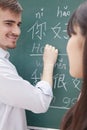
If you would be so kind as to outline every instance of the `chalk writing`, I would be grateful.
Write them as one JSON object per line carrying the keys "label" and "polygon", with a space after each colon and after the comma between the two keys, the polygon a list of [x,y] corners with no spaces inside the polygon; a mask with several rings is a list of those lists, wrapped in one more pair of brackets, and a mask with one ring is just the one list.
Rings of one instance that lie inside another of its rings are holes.
{"label": "chalk writing", "polygon": [[66,64],[64,62],[63,57],[59,58],[58,57],[58,62],[55,63],[55,67],[58,69],[62,69],[66,70]]}
{"label": "chalk writing", "polygon": [[41,19],[42,16],[43,18],[43,13],[44,9],[42,7],[40,11],[36,13],[36,18]]}
{"label": "chalk writing", "polygon": [[[68,97],[63,97],[62,101],[61,99],[61,104],[63,105],[56,105],[58,106],[52,105],[51,104],[50,108],[61,109],[68,109],[73,105],[74,105],[77,100],[77,98],[75,96],[74,98]],[[54,96],[52,102],[53,103],[55,103],[57,99],[56,100],[56,96]]]}
{"label": "chalk writing", "polygon": [[68,6],[67,5],[62,8],[65,10],[61,10],[59,6],[58,5],[57,13],[57,17],[65,17],[70,16],[70,10],[68,10]]}
{"label": "chalk writing", "polygon": [[37,73],[38,69],[36,68],[32,74],[31,77],[31,79],[34,79],[33,85],[35,85],[38,81],[39,79],[40,81],[41,73],[38,77]]}
{"label": "chalk writing", "polygon": [[78,87],[80,83],[80,80],[79,80],[76,78],[71,80],[73,80],[74,87],[78,90],[80,91],[80,88]]}
{"label": "chalk writing", "polygon": [[37,53],[42,54],[43,52],[44,48],[45,47],[40,44],[41,43],[38,44],[34,43],[32,49],[31,53],[34,53],[39,54]]}
{"label": "chalk writing", "polygon": [[[68,6],[67,5],[62,7],[59,6],[58,5],[56,10],[57,14],[55,15],[57,20],[50,24],[49,23],[45,18],[47,14],[46,13],[46,8],[39,8],[38,11],[35,12],[35,19],[34,24],[32,24],[30,28],[28,28],[27,32],[31,34],[31,38],[33,41],[31,52],[30,56],[33,58],[34,57],[38,57],[34,62],[36,68],[32,71],[31,80],[33,80],[33,84],[35,85],[41,78],[42,73],[40,71],[43,67],[43,62],[38,59],[39,57],[43,56],[44,46],[42,43],[43,40],[47,38],[49,38],[49,32],[51,33],[51,37],[52,41],[56,41],[54,40],[58,39],[62,41],[64,38],[64,40],[68,40],[69,36],[68,38],[66,27],[67,29],[67,23],[66,21],[62,22],[62,19],[67,18],[70,16],[70,11]],[[73,105],[76,101],[77,99],[77,97],[70,97],[71,95],[68,96],[68,94],[70,90],[70,88],[68,84],[67,78],[67,74],[66,74],[68,69],[67,62],[64,60],[67,58],[67,54],[63,53],[59,53],[58,55],[60,56],[55,64],[54,69],[56,70],[53,76],[53,89],[54,91],[59,90],[57,91],[61,91],[65,94],[60,95],[60,99],[59,103],[56,103],[58,99],[57,98],[54,92],[54,97],[52,103],[51,108],[65,109],[69,109],[69,107]],[[73,79],[70,81],[72,85],[73,83],[73,87],[76,91],[80,91],[79,84],[80,84],[80,80],[78,79]],[[37,39],[39,42],[34,41]],[[61,42],[60,43],[61,45]]]}
{"label": "chalk writing", "polygon": [[37,60],[35,61],[36,67],[43,67],[43,62],[40,62],[40,60]]}
{"label": "chalk writing", "polygon": [[54,89],[57,88],[64,88],[65,91],[67,91],[66,84],[64,80],[65,78],[65,74],[57,74],[55,75],[54,76]]}
{"label": "chalk writing", "polygon": [[51,28],[53,30],[54,34],[55,34],[54,39],[57,38],[61,39],[60,33],[61,31],[61,27],[59,22],[58,24]]}
{"label": "chalk writing", "polygon": [[68,108],[74,104],[77,100],[77,98],[72,98],[72,99],[69,97],[64,97],[63,100],[64,105],[65,103],[64,107]]}
{"label": "chalk writing", "polygon": [[[41,11],[36,12],[35,16],[36,20],[34,24],[33,23],[32,27],[31,27],[27,30],[28,34],[30,32],[32,32],[32,39],[39,38],[37,39],[41,40],[45,37],[43,36],[47,36],[46,32],[48,28],[48,23],[45,19],[42,23],[40,20],[41,19],[47,14],[44,15],[44,12],[45,8],[40,8],[42,9],[38,9]],[[62,23],[61,22],[59,22],[53,26],[50,27],[50,31],[51,31],[51,29],[54,34],[53,39],[58,38],[62,40],[62,38],[66,39],[67,41],[68,37],[67,35],[66,31],[67,33],[66,29],[67,23],[63,23],[64,24],[65,28],[64,30],[64,26],[62,29]],[[58,5],[57,12],[57,17],[62,17],[60,18],[65,17],[69,17],[70,15],[70,11],[68,10],[68,6],[66,6],[68,5],[64,6],[62,10],[61,10],[59,6]]]}
{"label": "chalk writing", "polygon": [[[63,31],[63,38],[67,40],[69,38],[67,34],[67,30],[65,29],[63,29],[62,33]],[[65,23],[65,28],[67,28],[67,23]]]}
{"label": "chalk writing", "polygon": [[[51,28],[54,33],[54,38],[53,36],[54,40],[56,38],[62,39],[62,37],[67,40],[68,38],[68,36],[66,32],[67,32],[67,30],[63,28],[63,30],[61,24],[59,21],[59,23],[55,25],[55,26]],[[65,23],[65,26],[67,26],[67,23]],[[62,34],[63,32],[63,36]]]}
{"label": "chalk writing", "polygon": [[31,32],[32,30],[32,39],[36,38],[35,37],[35,36],[39,38],[41,41],[43,37],[43,36],[47,35],[45,34],[46,30],[46,22],[40,23],[39,24],[37,20],[34,24],[27,32]]}

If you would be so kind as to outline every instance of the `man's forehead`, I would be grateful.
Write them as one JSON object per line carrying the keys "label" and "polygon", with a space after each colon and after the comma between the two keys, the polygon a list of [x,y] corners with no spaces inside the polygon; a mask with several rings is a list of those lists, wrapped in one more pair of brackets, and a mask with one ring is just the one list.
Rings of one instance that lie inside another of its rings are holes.
{"label": "man's forehead", "polygon": [[7,20],[9,20],[21,22],[21,13],[16,13],[10,10],[9,9],[4,11],[0,9],[0,19]]}
{"label": "man's forehead", "polygon": [[18,16],[21,16],[23,14],[20,12],[18,13],[10,9],[9,8],[4,10],[0,8],[0,13],[6,14],[10,14]]}

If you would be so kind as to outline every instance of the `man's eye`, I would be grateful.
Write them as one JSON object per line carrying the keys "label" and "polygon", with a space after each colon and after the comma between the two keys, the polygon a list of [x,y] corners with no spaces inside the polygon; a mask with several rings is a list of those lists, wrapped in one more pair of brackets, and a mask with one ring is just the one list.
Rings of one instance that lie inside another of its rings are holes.
{"label": "man's eye", "polygon": [[6,25],[11,26],[12,26],[12,23],[6,23]]}
{"label": "man's eye", "polygon": [[19,23],[18,26],[19,27],[22,25]]}

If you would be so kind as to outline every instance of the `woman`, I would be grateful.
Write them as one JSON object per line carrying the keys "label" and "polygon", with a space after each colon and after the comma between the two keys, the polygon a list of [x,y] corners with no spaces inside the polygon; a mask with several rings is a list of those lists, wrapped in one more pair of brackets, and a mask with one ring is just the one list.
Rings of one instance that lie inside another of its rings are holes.
{"label": "woman", "polygon": [[83,3],[76,9],[76,10],[71,17],[68,23],[67,30],[69,37],[70,37],[67,46],[67,50],[69,61],[70,71],[70,75],[76,78],[82,78],[83,80],[81,92],[81,94],[78,100],[72,108],[68,111],[64,117],[62,122],[61,125],[61,130],[87,130],[87,1]]}

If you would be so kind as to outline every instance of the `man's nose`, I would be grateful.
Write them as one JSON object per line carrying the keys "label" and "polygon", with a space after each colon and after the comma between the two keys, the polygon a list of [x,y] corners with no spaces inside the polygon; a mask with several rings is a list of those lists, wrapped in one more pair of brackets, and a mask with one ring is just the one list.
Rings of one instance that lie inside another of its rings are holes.
{"label": "man's nose", "polygon": [[20,27],[19,26],[15,26],[14,28],[13,26],[12,32],[13,34],[19,36],[21,32]]}

